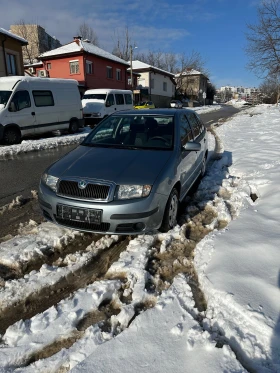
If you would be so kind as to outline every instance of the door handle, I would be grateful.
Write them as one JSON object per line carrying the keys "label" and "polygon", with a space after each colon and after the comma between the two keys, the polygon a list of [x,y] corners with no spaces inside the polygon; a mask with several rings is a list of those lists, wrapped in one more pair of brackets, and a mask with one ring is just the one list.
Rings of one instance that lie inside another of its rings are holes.
{"label": "door handle", "polygon": [[31,115],[34,116],[35,116],[35,112],[31,112]]}

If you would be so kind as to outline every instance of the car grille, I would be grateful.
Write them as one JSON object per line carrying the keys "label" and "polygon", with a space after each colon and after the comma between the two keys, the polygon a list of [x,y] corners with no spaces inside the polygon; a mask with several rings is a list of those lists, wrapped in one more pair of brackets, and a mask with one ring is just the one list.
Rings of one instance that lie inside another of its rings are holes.
{"label": "car grille", "polygon": [[89,183],[87,185],[83,190],[78,187],[78,181],[68,180],[60,180],[58,188],[57,195],[68,197],[85,200],[97,200],[106,201],[109,195],[110,187],[109,185],[104,185]]}
{"label": "car grille", "polygon": [[110,227],[110,223],[105,223],[97,224],[85,222],[74,221],[57,217],[56,215],[55,218],[55,219],[57,223],[62,225],[68,227],[80,230],[91,231],[105,232],[109,231]]}

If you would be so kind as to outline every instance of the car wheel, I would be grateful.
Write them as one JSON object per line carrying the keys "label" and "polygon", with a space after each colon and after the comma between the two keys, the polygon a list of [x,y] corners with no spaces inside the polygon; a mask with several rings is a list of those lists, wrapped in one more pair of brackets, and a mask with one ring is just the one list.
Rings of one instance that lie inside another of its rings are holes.
{"label": "car wheel", "polygon": [[78,132],[79,128],[79,124],[77,120],[72,120],[70,123],[69,128],[69,132],[70,134],[74,134],[74,133]]}
{"label": "car wheel", "polygon": [[178,192],[174,187],[171,192],[166,205],[163,219],[162,224],[160,229],[162,232],[166,232],[173,228],[176,225],[177,221],[178,207],[179,203]]}
{"label": "car wheel", "polygon": [[15,128],[8,128],[4,131],[3,140],[4,144],[8,145],[19,144],[21,140],[21,134],[19,129]]}

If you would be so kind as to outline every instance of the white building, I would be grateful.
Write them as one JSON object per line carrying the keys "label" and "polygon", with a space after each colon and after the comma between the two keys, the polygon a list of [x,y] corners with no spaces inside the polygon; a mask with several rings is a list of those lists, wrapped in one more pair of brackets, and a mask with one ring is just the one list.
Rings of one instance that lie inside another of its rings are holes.
{"label": "white building", "polygon": [[[149,100],[153,101],[156,106],[161,107],[168,107],[171,100],[175,93],[176,84],[174,78],[174,74],[163,70],[145,63],[137,60],[133,60],[132,63],[133,72],[140,74],[137,80],[137,86],[134,92],[134,96],[137,101],[145,100]],[[130,68],[127,70],[130,71]]]}

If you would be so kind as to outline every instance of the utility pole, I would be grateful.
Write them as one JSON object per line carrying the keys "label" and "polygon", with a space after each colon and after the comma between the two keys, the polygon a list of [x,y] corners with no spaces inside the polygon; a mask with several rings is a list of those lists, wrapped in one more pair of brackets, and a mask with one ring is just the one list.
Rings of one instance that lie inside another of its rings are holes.
{"label": "utility pole", "polygon": [[130,70],[131,76],[131,89],[133,92],[133,72],[132,59],[133,49],[131,44],[130,47],[130,68],[131,72]]}
{"label": "utility pole", "polygon": [[138,47],[134,46],[134,48],[131,44],[130,46],[130,68],[131,72],[130,70],[131,76],[131,89],[133,93],[133,69],[132,63],[133,49],[135,49]]}

